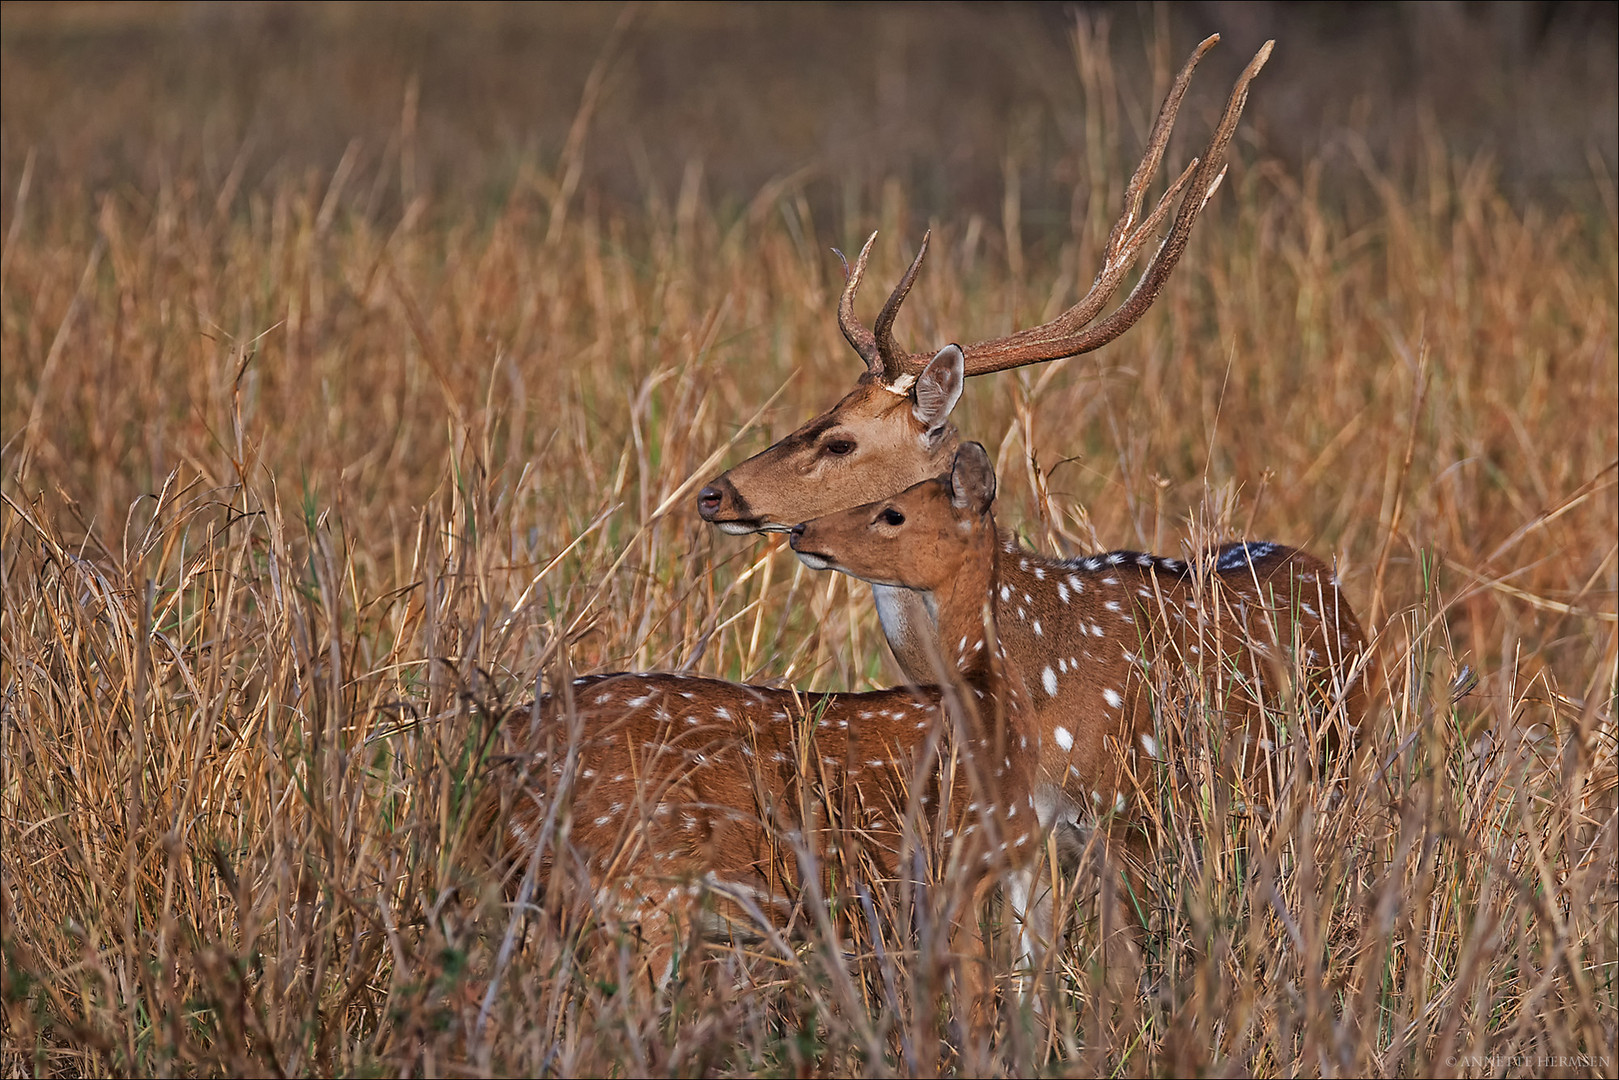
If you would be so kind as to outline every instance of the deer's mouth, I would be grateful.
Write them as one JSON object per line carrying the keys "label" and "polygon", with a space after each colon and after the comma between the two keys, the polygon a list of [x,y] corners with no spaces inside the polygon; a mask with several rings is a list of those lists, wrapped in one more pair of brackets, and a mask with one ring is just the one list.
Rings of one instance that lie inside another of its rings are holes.
{"label": "deer's mouth", "polygon": [[813,570],[820,571],[832,568],[834,564],[832,559],[818,553],[794,549],[799,559],[804,565]]}
{"label": "deer's mouth", "polygon": [[789,543],[802,563],[810,569],[818,571],[835,568],[835,560],[830,556],[799,546],[806,542],[805,524],[801,524],[791,529]]}
{"label": "deer's mouth", "polygon": [[748,519],[714,520],[712,524],[726,534],[738,536],[759,533],[786,533],[791,531],[789,526],[763,519],[754,518]]}

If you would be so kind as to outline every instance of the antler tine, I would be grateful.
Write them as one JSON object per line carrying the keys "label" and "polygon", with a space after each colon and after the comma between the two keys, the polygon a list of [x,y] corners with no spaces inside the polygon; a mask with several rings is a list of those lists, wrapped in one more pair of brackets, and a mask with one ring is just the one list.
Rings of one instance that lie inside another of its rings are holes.
{"label": "antler tine", "polygon": [[1048,341],[1079,332],[1099,315],[1145,244],[1155,232],[1194,173],[1200,159],[1194,158],[1162,195],[1145,221],[1138,220],[1148,187],[1160,165],[1185,94],[1199,61],[1220,39],[1217,33],[1200,42],[1175,78],[1149,133],[1147,148],[1126,189],[1124,210],[1112,229],[1104,253],[1103,264],[1085,297],[1051,322],[1028,332],[1033,341]]}
{"label": "antler tine", "polygon": [[872,332],[860,323],[854,312],[854,301],[866,268],[869,255],[877,235],[874,231],[863,246],[852,272],[841,250],[833,249],[843,265],[846,281],[838,306],[838,319],[840,328],[846,339],[867,364],[869,372],[880,376],[883,372],[883,366],[878,349],[877,341]]}
{"label": "antler tine", "polygon": [[[1109,235],[1103,263],[1089,291],[1080,301],[1050,322],[966,347],[966,375],[976,375],[1080,354],[1104,346],[1133,325],[1153,302],[1184,251],[1193,224],[1225,173],[1223,158],[1246,102],[1249,85],[1270,55],[1274,42],[1266,42],[1237,80],[1221,121],[1203,155],[1193,160],[1168,189],[1144,220],[1138,220],[1150,181],[1160,165],[1178,111],[1196,65],[1219,38],[1215,34],[1199,44],[1176,77],[1149,134],[1147,148],[1126,189],[1124,210]],[[1177,199],[1182,198],[1171,229],[1127,299],[1100,324],[1084,330],[1099,314]],[[926,354],[906,357],[906,369],[918,369],[928,361]]]}
{"label": "antler tine", "polygon": [[[1116,223],[1110,235],[1107,250],[1110,255],[1117,249],[1139,215],[1151,178],[1156,174],[1167,146],[1179,109],[1196,67],[1203,57],[1221,38],[1214,33],[1199,43],[1178,74],[1163,102],[1149,134],[1147,148],[1126,189],[1124,212]],[[1160,200],[1160,205],[1172,201],[1173,189]]]}
{"label": "antler tine", "polygon": [[1270,56],[1275,41],[1267,41],[1256,54],[1237,81],[1221,121],[1192,179],[1191,190],[1181,204],[1172,228],[1126,300],[1105,319],[1079,337],[1073,354],[1091,351],[1109,343],[1130,328],[1153,303],[1185,250],[1193,224],[1225,177],[1227,167],[1222,158],[1234,134],[1248,95],[1249,85]]}
{"label": "antler tine", "polygon": [[876,342],[882,365],[881,374],[886,382],[892,382],[903,373],[912,357],[895,346],[892,336],[892,327],[899,310],[914,283],[927,252],[931,233],[929,229],[924,235],[918,251],[906,272],[891,294],[880,313],[874,326]]}

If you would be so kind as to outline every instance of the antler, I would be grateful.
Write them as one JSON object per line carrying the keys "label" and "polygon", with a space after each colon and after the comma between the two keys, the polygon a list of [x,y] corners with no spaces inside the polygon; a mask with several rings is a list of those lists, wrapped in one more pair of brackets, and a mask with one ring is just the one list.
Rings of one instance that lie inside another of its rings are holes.
{"label": "antler", "polygon": [[[1126,189],[1124,211],[1110,232],[1101,267],[1089,291],[1077,304],[1045,324],[965,347],[965,374],[976,375],[1086,353],[1109,343],[1130,328],[1152,304],[1184,252],[1194,222],[1226,175],[1223,159],[1247,99],[1249,85],[1270,56],[1274,42],[1267,40],[1238,78],[1222,118],[1202,156],[1192,160],[1144,219],[1140,217],[1148,186],[1159,167],[1182,100],[1198,62],[1220,38],[1214,34],[1198,45],[1175,79],[1150,132],[1146,150]],[[867,362],[869,374],[891,384],[905,375],[918,373],[932,359],[933,352],[906,353],[892,342],[892,323],[915,278],[927,249],[927,235],[911,265],[885,304],[872,332],[858,322],[852,307],[875,235],[869,238],[852,272],[845,265],[846,284],[839,303],[839,322],[845,336]],[[1184,190],[1172,227],[1128,297],[1102,321],[1092,325]]]}
{"label": "antler", "polygon": [[876,375],[882,375],[883,365],[875,337],[872,332],[860,323],[854,312],[853,303],[866,267],[869,254],[877,235],[874,231],[864,245],[852,271],[840,250],[833,248],[843,266],[846,282],[845,287],[840,297],[838,308],[839,325],[847,341],[867,363],[869,371]]}

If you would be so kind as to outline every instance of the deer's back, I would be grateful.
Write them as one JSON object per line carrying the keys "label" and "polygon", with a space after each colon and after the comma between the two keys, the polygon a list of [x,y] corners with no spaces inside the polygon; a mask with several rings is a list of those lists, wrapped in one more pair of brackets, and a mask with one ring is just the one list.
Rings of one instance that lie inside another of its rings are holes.
{"label": "deer's back", "polygon": [[[541,701],[538,722],[525,735],[523,785],[508,816],[504,838],[517,858],[536,844],[553,799],[565,796],[570,818],[569,843],[593,881],[626,872],[667,880],[670,888],[711,874],[764,891],[796,891],[799,844],[822,852],[855,839],[886,877],[896,874],[906,826],[949,830],[991,808],[992,799],[977,799],[965,764],[941,819],[940,754],[950,754],[937,689],[927,688],[855,693],[805,693],[670,674],[611,674],[584,677]],[[981,773],[1005,772],[975,760],[970,768]]]}

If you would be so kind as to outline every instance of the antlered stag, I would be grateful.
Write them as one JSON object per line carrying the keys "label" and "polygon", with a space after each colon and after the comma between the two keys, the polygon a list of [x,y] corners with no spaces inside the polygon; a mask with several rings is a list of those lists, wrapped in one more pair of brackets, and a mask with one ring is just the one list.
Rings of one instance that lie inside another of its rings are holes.
{"label": "antlered stag", "polygon": [[[1190,671],[1205,689],[1204,700],[1243,731],[1242,755],[1251,760],[1279,738],[1271,724],[1297,672],[1325,729],[1353,731],[1365,713],[1366,637],[1329,567],[1308,554],[1273,543],[1226,544],[1189,562],[1121,551],[1060,562],[1041,556],[1007,538],[1000,547],[1001,644],[1031,684],[1032,700],[1016,721],[1040,756],[1036,799],[1044,823],[1077,822],[1097,809],[1125,811],[1138,778],[1128,775],[1138,750],[1156,757],[1164,734],[1149,727],[1152,691]],[[728,533],[784,531],[797,521],[883,497],[940,471],[960,442],[950,418],[966,377],[1081,354],[1111,342],[1135,323],[1154,301],[1184,250],[1193,224],[1225,174],[1222,162],[1253,79],[1271,52],[1267,42],[1240,76],[1212,139],[1145,217],[1142,206],[1194,68],[1217,37],[1200,44],[1177,76],[1150,132],[1146,153],[1127,186],[1123,213],[1110,233],[1094,284],[1079,302],[1050,322],[999,338],[931,353],[906,353],[893,340],[894,321],[927,253],[927,238],[869,330],[853,313],[870,250],[870,239],[848,275],[837,313],[843,334],[868,365],[854,390],[828,411],[704,487],[697,498],[700,515]],[[938,667],[929,649],[934,617],[919,594],[873,579],[872,588],[884,635],[906,675],[922,683],[937,678]],[[1127,298],[1106,317],[1098,317],[1166,219],[1170,228]]]}

